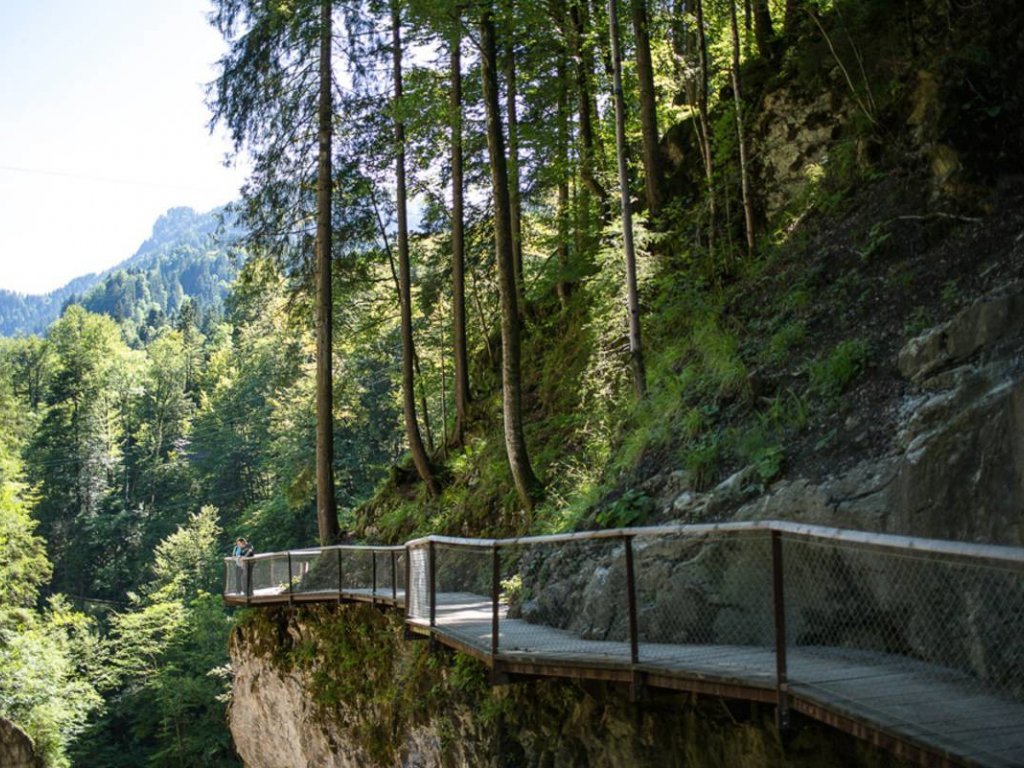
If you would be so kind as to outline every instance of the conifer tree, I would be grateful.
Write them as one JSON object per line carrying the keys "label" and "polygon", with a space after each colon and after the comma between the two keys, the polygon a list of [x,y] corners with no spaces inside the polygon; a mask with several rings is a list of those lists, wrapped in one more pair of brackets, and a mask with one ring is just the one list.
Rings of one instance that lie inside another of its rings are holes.
{"label": "conifer tree", "polygon": [[319,536],[324,545],[335,542],[339,536],[333,477],[333,416],[331,256],[334,244],[331,225],[332,79],[331,57],[333,0],[306,1],[290,4],[264,3],[257,0],[215,0],[212,22],[229,42],[229,52],[219,61],[220,75],[210,89],[213,124],[224,123],[232,135],[236,152],[247,148],[254,168],[243,190],[243,218],[250,229],[250,241],[292,267],[315,294],[317,351],[316,430],[317,515]]}
{"label": "conifer tree", "polygon": [[531,509],[542,487],[533,471],[528,454],[523,427],[520,326],[515,275],[507,165],[504,136],[498,94],[496,34],[492,7],[488,4],[482,8],[479,21],[483,94],[487,126],[487,139],[493,198],[493,221],[501,312],[503,414],[506,452],[516,490],[523,508]]}

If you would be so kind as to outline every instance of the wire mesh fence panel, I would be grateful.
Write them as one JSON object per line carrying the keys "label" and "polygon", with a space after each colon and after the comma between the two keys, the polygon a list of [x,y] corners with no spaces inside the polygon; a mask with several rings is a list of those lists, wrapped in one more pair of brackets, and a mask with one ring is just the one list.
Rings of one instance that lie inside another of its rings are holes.
{"label": "wire mesh fence panel", "polygon": [[396,573],[395,579],[396,583],[396,596],[400,601],[404,602],[407,582],[407,550],[403,549],[395,553]]}
{"label": "wire mesh fence panel", "polygon": [[294,594],[303,594],[307,595],[322,594],[336,595],[338,591],[338,561],[336,551],[330,548],[320,550],[296,551],[291,554],[292,581]]}
{"label": "wire mesh fence panel", "polygon": [[270,596],[289,592],[289,565],[287,553],[276,553],[272,555],[250,560],[251,573],[250,577],[252,597]]}
{"label": "wire mesh fence panel", "polygon": [[406,597],[406,615],[409,620],[429,621],[430,615],[429,551],[429,545],[425,544],[407,548],[409,576],[408,577],[409,593]]}
{"label": "wire mesh fence panel", "polygon": [[372,562],[375,574],[374,582],[376,595],[385,598],[391,598],[397,595],[399,589],[397,556],[398,552],[382,548],[376,550]]}
{"label": "wire mesh fence panel", "polygon": [[244,596],[246,588],[246,575],[247,563],[240,558],[232,558],[224,558],[225,569],[224,592],[225,596],[235,597]]}
{"label": "wire mesh fence panel", "polygon": [[552,657],[593,657],[630,659],[629,627],[625,547],[622,539],[599,539],[562,542],[525,541],[503,553],[503,558],[518,563],[516,587],[519,596],[501,627],[500,648],[502,653],[516,653]]}
{"label": "wire mesh fence panel", "polygon": [[[1024,704],[1024,571],[993,562],[960,558],[940,558],[925,552],[901,551],[786,537],[784,543],[787,644],[797,655],[790,663],[790,681],[834,689],[836,672],[813,662],[814,657],[842,657],[854,668],[867,668],[864,674],[910,675],[916,680],[932,680],[954,687],[963,697],[990,691]],[[880,685],[868,693],[873,700],[892,696],[890,686]],[[800,658],[812,659],[802,666]]]}
{"label": "wire mesh fence panel", "polygon": [[492,549],[488,546],[453,546],[435,543],[434,548],[435,625],[443,631],[482,650],[489,651],[491,646],[493,606],[492,595]]}
{"label": "wire mesh fence panel", "polygon": [[633,541],[640,661],[665,665],[677,665],[696,671],[744,671],[759,676],[774,672],[774,627],[770,533],[756,530],[698,535],[683,533],[672,535],[638,536]]}
{"label": "wire mesh fence panel", "polygon": [[342,582],[344,594],[366,597],[372,596],[374,584],[374,570],[375,552],[369,547],[345,547],[342,552]]}

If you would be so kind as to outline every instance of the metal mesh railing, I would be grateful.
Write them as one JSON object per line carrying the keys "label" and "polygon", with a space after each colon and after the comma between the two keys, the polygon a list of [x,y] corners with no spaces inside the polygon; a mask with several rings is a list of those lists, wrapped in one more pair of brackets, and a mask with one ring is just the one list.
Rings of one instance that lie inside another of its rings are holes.
{"label": "metal mesh railing", "polygon": [[566,541],[525,540],[499,548],[503,565],[502,579],[513,608],[511,620],[500,624],[498,650],[504,653],[561,657],[588,657],[617,658],[628,663],[630,659],[630,626],[624,539],[606,539]]}
{"label": "metal mesh railing", "polygon": [[402,547],[364,547],[348,545],[263,554],[247,558],[225,558],[225,596],[239,600],[273,602],[277,599],[285,600],[329,598],[376,599],[400,602],[405,595],[406,550]]}
{"label": "metal mesh railing", "polygon": [[226,560],[225,595],[252,598],[274,594],[287,599],[335,592],[340,596],[394,596],[404,602],[407,620],[493,661],[621,667],[776,690],[781,718],[794,695],[854,718],[882,723],[891,731],[986,764],[1001,765],[1005,755],[1024,757],[1024,550],[881,535],[775,522],[632,529],[504,540],[475,540],[432,537],[408,543],[405,548],[340,547]]}
{"label": "metal mesh railing", "polygon": [[729,532],[640,536],[633,539],[637,601],[639,658],[664,665],[685,664],[713,667],[718,663],[737,662],[747,656],[749,665],[773,652],[775,640],[773,613],[772,566],[770,539],[763,530]]}
{"label": "metal mesh railing", "polygon": [[410,620],[429,621],[431,617],[431,587],[429,577],[430,548],[428,543],[424,542],[420,545],[407,545],[407,561],[409,572],[407,581],[408,585],[408,593],[406,597],[406,617]]}
{"label": "metal mesh railing", "polygon": [[460,640],[485,650],[490,650],[494,602],[492,598],[492,551],[489,547],[467,546],[450,546],[438,544],[433,547],[434,566],[433,570],[434,596],[434,625]]}
{"label": "metal mesh railing", "polygon": [[790,660],[789,682],[828,689],[834,677],[827,664],[815,664],[818,658],[830,659],[841,653],[859,665],[899,674],[911,670],[917,675],[957,681],[968,692],[997,691],[1024,701],[1024,573],[1004,563],[973,558],[939,557],[931,553],[784,535],[785,557],[784,571],[787,646],[801,655]]}

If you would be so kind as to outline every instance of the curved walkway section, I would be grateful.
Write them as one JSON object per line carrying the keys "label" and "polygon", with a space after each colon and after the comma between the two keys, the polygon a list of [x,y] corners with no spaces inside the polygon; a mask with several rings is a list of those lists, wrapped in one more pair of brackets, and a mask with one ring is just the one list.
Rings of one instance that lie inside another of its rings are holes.
{"label": "curved walkway section", "polygon": [[617,680],[631,684],[638,696],[649,686],[775,703],[783,729],[792,709],[826,722],[927,765],[1024,766],[1024,549],[918,539],[768,521],[764,522],[626,529],[528,538],[484,540],[433,536],[398,547],[343,546],[275,553],[226,561],[225,600],[233,604],[265,605],[313,601],[365,601],[404,609],[409,631],[478,657],[490,666],[495,682],[531,675]]}

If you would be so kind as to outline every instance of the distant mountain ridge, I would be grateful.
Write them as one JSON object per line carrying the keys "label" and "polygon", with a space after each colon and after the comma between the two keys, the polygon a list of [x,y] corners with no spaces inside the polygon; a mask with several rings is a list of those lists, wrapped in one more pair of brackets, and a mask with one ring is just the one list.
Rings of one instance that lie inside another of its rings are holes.
{"label": "distant mountain ridge", "polygon": [[126,335],[144,338],[148,329],[159,325],[177,314],[187,298],[203,313],[219,315],[224,299],[237,273],[236,244],[242,234],[233,217],[223,208],[200,214],[188,207],[177,207],[169,210],[154,223],[152,234],[130,258],[107,270],[77,277],[62,287],[43,295],[25,295],[0,288],[0,337],[43,333],[69,303],[78,303],[93,312],[109,315],[126,326]]}

